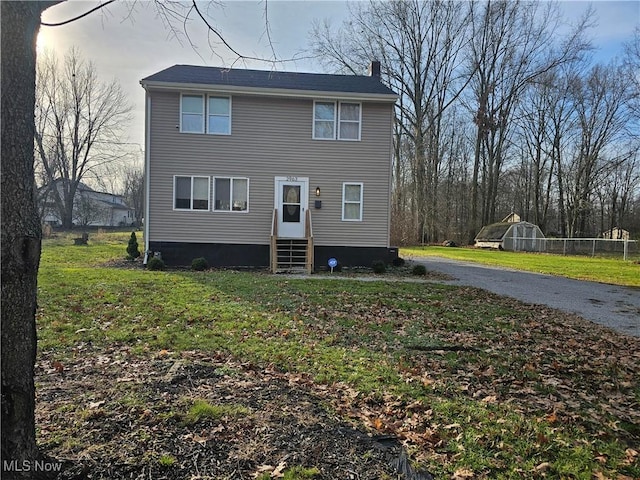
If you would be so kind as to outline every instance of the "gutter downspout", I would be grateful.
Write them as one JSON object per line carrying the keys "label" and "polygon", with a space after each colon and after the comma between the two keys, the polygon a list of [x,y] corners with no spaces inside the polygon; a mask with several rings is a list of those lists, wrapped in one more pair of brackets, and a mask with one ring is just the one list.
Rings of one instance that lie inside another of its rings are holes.
{"label": "gutter downspout", "polygon": [[143,264],[146,265],[148,260],[150,242],[149,235],[150,225],[149,212],[150,174],[150,141],[151,119],[151,99],[148,91],[145,87],[145,100],[146,104],[145,115],[145,169],[144,173],[145,185],[145,203],[144,220],[144,240],[145,248]]}

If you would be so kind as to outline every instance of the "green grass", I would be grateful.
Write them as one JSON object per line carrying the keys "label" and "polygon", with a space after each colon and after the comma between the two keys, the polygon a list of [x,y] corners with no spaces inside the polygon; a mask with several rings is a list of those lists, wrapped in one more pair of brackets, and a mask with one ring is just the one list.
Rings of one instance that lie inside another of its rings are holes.
{"label": "green grass", "polygon": [[249,409],[241,405],[214,405],[202,399],[196,399],[193,403],[184,417],[185,424],[194,424],[204,420],[212,420],[216,421],[221,419],[224,417],[235,417],[244,416],[249,414]]}
{"label": "green grass", "polygon": [[[148,356],[191,350],[217,352],[296,375],[303,374],[318,384],[341,385],[354,393],[333,403],[338,413],[351,416],[375,431],[404,436],[414,458],[438,478],[449,478],[461,468],[485,478],[508,479],[541,477],[536,469],[542,464],[547,478],[591,479],[593,475],[639,477],[640,465],[627,451],[638,440],[635,420],[617,414],[640,400],[640,373],[634,357],[639,342],[535,307],[524,306],[479,290],[427,283],[373,281],[297,279],[259,273],[224,271],[193,272],[189,271],[148,272],[140,268],[116,268],[105,262],[126,257],[127,233],[90,237],[88,247],[75,247],[65,238],[45,240],[39,273],[38,347],[59,357],[72,356],[80,344],[96,350],[126,345],[135,355]],[[205,400],[193,404],[182,417],[194,422],[223,415],[242,414],[240,406],[209,405]],[[446,249],[464,255],[464,249]],[[486,252],[496,257],[506,252]]]}
{"label": "green grass", "polygon": [[489,265],[506,267],[521,270],[566,277],[575,279],[627,286],[640,286],[640,263],[630,260],[593,257],[565,256],[549,254],[501,251],[492,249],[454,248],[435,246],[401,248],[400,255],[404,257],[408,256],[423,257],[435,256]]}
{"label": "green grass", "polygon": [[158,462],[161,466],[166,467],[171,467],[175,465],[177,461],[177,460],[174,456],[165,454],[159,457]]}
{"label": "green grass", "polygon": [[[285,469],[279,478],[283,478],[283,480],[304,480],[316,478],[321,472],[316,467],[311,468],[307,468],[296,466],[291,468]],[[273,478],[269,472],[266,472],[256,477],[257,480],[269,480]]]}

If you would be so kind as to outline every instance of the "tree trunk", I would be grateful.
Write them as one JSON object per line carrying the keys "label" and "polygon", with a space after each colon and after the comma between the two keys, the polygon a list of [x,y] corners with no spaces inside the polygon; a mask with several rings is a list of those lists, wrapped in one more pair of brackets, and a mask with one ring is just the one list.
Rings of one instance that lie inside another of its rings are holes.
{"label": "tree trunk", "polygon": [[482,134],[482,127],[478,126],[476,133],[474,156],[474,162],[471,189],[472,187],[471,202],[471,210],[467,240],[468,244],[473,245],[475,237],[478,232],[478,188],[481,150]]}
{"label": "tree trunk", "polygon": [[35,325],[37,274],[39,264],[41,230],[35,202],[34,160],[35,44],[41,12],[55,2],[4,2],[0,3],[1,19],[1,64],[2,74],[1,97],[2,136],[1,157],[1,198],[2,204],[1,247],[2,275],[1,298],[1,372],[2,394],[1,404],[2,434],[1,446],[3,479],[24,478],[40,478],[34,463],[41,458],[36,445],[35,432],[35,406],[34,367],[36,352],[36,332]]}

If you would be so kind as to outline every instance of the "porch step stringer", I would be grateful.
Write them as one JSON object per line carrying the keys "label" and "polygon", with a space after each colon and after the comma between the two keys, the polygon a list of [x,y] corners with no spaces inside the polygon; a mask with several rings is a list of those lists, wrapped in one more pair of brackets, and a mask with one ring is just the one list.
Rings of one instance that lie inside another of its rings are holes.
{"label": "porch step stringer", "polygon": [[271,268],[272,273],[311,273],[313,270],[313,254],[314,250],[310,211],[307,210],[306,215],[305,238],[290,238],[278,237],[277,232],[277,210],[274,209],[271,240],[270,244]]}

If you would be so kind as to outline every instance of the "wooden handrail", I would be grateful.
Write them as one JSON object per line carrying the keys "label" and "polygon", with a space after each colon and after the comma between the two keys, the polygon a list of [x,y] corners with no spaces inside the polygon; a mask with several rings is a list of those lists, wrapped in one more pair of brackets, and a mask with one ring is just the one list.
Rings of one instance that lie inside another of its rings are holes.
{"label": "wooden handrail", "polygon": [[307,208],[305,215],[305,238],[313,238],[313,232],[311,216],[311,210]]}
{"label": "wooden handrail", "polygon": [[278,221],[277,223],[278,218],[277,214],[277,210],[278,209],[274,208],[273,213],[271,231],[271,236],[273,237],[277,237],[277,229]]}
{"label": "wooden handrail", "polygon": [[313,269],[314,257],[313,231],[311,215],[311,210],[307,209],[305,217],[305,236],[307,240],[307,244],[306,267],[307,273],[311,273]]}
{"label": "wooden handrail", "polygon": [[271,269],[272,273],[277,273],[277,256],[278,258],[277,249],[277,220],[278,218],[277,213],[277,209],[274,208],[273,215],[271,230],[270,247],[270,251]]}

